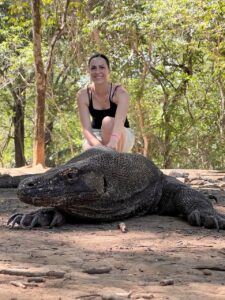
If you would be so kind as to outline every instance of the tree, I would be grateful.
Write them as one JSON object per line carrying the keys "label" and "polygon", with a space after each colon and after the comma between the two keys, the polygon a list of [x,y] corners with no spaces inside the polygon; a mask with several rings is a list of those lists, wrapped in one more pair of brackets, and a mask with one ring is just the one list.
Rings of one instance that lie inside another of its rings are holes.
{"label": "tree", "polygon": [[66,19],[70,0],[66,0],[65,7],[63,14],[61,25],[55,32],[51,40],[49,52],[47,61],[45,67],[44,65],[42,56],[41,35],[41,0],[32,0],[32,8],[33,30],[34,59],[35,65],[36,91],[36,97],[35,120],[34,134],[33,157],[33,165],[42,164],[44,167],[45,163],[45,124],[45,100],[47,84],[48,76],[52,63],[53,52],[56,42],[62,35],[66,24]]}
{"label": "tree", "polygon": [[[122,83],[131,93],[131,108],[129,114],[129,121],[136,134],[135,152],[141,153],[151,158],[161,167],[204,168],[219,168],[224,165],[225,154],[224,135],[224,52],[224,3],[220,0],[195,1],[191,0],[168,1],[157,0],[121,1],[97,0],[71,1],[65,29],[57,40],[57,48],[52,42],[62,24],[61,16],[65,14],[65,2],[49,0],[43,0],[40,7],[41,27],[41,50],[43,85],[45,89],[44,100],[45,129],[44,136],[46,161],[52,165],[62,163],[76,152],[80,151],[82,139],[78,115],[72,108],[75,102],[75,92],[89,80],[86,75],[86,60],[93,52],[102,51],[111,58],[112,66],[111,76],[113,81]],[[24,118],[25,124],[25,148],[28,162],[31,156],[31,146],[33,121],[33,101],[34,97],[31,61],[29,54],[31,12],[28,0],[4,1],[0,3],[4,9],[6,26],[0,28],[0,46],[1,72],[0,77],[2,90],[0,90],[1,99],[0,106],[2,113],[1,125],[5,130],[0,131],[2,162],[9,164],[13,147],[13,120],[15,125]],[[19,113],[15,115],[16,99],[22,99],[24,110],[16,109]],[[14,147],[18,151],[18,142]],[[23,18],[26,25],[22,26]],[[13,27],[10,31],[10,21]]]}
{"label": "tree", "polygon": [[14,132],[12,136],[9,137],[14,140],[15,166],[18,167],[24,166],[26,162],[24,150],[24,124],[26,100],[26,91],[34,76],[31,63],[27,62],[29,57],[30,41],[29,35],[30,15],[28,9],[29,6],[25,3],[21,3],[20,8],[18,4],[10,1],[6,2],[2,1],[1,6],[2,18],[0,35],[1,43],[1,57],[0,55],[1,66],[0,73],[2,81],[2,86],[8,90],[13,100],[7,102],[12,112],[12,121]]}

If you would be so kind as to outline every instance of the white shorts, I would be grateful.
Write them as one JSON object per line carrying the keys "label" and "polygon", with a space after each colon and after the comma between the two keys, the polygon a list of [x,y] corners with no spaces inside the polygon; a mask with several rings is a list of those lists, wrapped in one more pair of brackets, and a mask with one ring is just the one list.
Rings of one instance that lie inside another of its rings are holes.
{"label": "white shorts", "polygon": [[[122,152],[130,152],[134,145],[135,139],[135,137],[132,129],[124,127],[125,131],[125,139],[123,147]],[[99,141],[102,141],[101,133],[101,129],[92,129],[93,134],[94,134]],[[83,144],[83,149],[87,149],[88,142],[85,138]]]}

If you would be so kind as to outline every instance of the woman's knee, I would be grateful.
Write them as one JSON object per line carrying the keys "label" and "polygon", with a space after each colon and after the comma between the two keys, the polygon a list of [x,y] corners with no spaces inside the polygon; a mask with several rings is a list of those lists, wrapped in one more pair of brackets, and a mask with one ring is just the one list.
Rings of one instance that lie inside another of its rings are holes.
{"label": "woman's knee", "polygon": [[111,130],[113,128],[114,124],[114,118],[112,117],[107,116],[103,118],[102,123],[102,129],[106,129]]}

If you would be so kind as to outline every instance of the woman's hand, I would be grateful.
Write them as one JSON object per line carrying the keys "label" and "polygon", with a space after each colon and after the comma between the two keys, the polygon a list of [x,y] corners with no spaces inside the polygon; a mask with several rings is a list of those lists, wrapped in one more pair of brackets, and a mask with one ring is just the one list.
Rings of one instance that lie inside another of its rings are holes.
{"label": "woman's hand", "polygon": [[118,150],[117,149],[118,142],[113,140],[112,141],[110,140],[108,144],[105,146],[108,147],[114,150]]}
{"label": "woman's hand", "polygon": [[118,143],[120,139],[120,134],[116,133],[112,133],[111,137],[109,142],[106,146],[114,150],[117,150],[118,146]]}

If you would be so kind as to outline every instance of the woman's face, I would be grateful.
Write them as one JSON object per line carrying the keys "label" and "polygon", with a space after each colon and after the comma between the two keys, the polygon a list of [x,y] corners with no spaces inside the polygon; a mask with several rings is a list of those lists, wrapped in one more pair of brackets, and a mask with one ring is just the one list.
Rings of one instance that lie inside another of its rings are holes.
{"label": "woman's face", "polygon": [[91,81],[97,84],[103,83],[109,80],[109,77],[110,71],[106,62],[104,58],[100,57],[96,57],[92,59],[89,66],[89,72]]}

